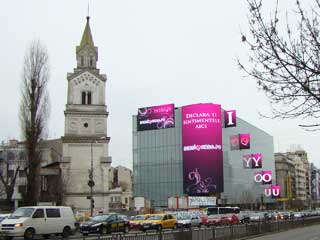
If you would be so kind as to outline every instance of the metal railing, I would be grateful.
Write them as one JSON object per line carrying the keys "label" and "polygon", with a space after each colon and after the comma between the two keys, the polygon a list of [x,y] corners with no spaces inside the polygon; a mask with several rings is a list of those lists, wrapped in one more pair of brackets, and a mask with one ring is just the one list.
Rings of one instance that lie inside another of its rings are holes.
{"label": "metal railing", "polygon": [[[155,231],[139,232],[140,231],[123,234],[124,233],[114,233],[106,235],[97,235],[99,234],[85,236],[75,235],[69,237],[70,240],[145,240],[214,240],[245,239],[246,237],[263,234],[282,231],[315,224],[320,224],[320,215],[315,217],[276,221],[264,221],[246,224],[237,224],[228,226],[210,227],[193,228],[173,230],[164,230],[160,232]],[[55,236],[51,239],[57,239]]]}

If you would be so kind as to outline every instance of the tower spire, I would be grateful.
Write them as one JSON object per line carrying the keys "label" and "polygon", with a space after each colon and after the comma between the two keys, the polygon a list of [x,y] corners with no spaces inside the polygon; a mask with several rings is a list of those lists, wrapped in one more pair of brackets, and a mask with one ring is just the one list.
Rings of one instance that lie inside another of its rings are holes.
{"label": "tower spire", "polygon": [[89,15],[86,17],[87,21],[86,24],[82,37],[80,44],[80,46],[78,48],[79,50],[83,48],[86,45],[88,45],[93,48],[95,47],[94,44],[92,35],[89,21],[90,20],[90,16]]}
{"label": "tower spire", "polygon": [[94,46],[94,44],[90,26],[90,18],[89,13],[86,19],[86,23],[85,27],[80,44],[80,45],[76,47],[77,67],[80,68],[89,68],[93,69],[96,68],[96,64],[98,59],[98,48]]}

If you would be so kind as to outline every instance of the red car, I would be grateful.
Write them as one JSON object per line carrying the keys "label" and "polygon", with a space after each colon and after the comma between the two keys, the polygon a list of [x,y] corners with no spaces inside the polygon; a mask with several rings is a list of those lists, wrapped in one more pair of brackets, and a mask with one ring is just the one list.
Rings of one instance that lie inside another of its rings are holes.
{"label": "red car", "polygon": [[225,225],[229,225],[236,224],[240,222],[239,218],[235,215],[210,215],[207,217],[202,217],[201,220],[202,224],[208,226],[214,226]]}
{"label": "red car", "polygon": [[206,217],[202,217],[201,220],[201,224],[207,226],[214,226],[221,225],[221,218],[219,216],[215,215],[210,215]]}
{"label": "red car", "polygon": [[229,225],[236,224],[240,222],[239,218],[235,215],[230,215],[228,216],[222,216],[220,219],[221,224]]}

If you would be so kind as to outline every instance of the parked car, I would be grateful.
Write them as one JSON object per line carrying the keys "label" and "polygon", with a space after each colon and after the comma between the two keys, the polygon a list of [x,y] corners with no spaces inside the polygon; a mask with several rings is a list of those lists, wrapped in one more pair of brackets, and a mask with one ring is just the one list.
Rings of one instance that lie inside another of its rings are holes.
{"label": "parked car", "polygon": [[177,217],[177,226],[181,228],[194,227],[200,227],[201,225],[201,220],[199,216],[194,216],[182,215]]}
{"label": "parked car", "polygon": [[144,230],[155,229],[159,231],[166,228],[176,229],[177,227],[177,220],[175,216],[171,214],[151,214],[146,221],[144,221],[141,225],[141,229]]}
{"label": "parked car", "polygon": [[238,215],[238,216],[240,223],[250,223],[250,217],[248,213],[241,213],[239,214]]}
{"label": "parked car", "polygon": [[141,224],[145,221],[146,221],[149,215],[147,214],[145,215],[140,215],[132,216],[129,221],[131,231],[132,230],[141,230]]}
{"label": "parked car", "polygon": [[43,235],[46,239],[52,234],[61,234],[65,238],[69,236],[75,229],[75,218],[72,211],[71,207],[53,206],[32,206],[28,207],[22,207],[17,209],[16,211],[1,222],[1,228],[0,230],[1,234],[8,238],[17,237],[23,237],[28,240],[30,239],[34,239],[34,235]]}
{"label": "parked car", "polygon": [[304,217],[304,214],[301,212],[295,212],[293,213],[294,219],[300,219]]}
{"label": "parked car", "polygon": [[121,215],[114,213],[110,213],[112,214],[103,214],[95,216],[89,219],[90,220],[81,224],[80,225],[80,231],[83,235],[87,235],[91,233],[96,233],[105,234],[115,232],[123,232],[125,233],[129,231],[129,221],[124,218],[123,215]]}
{"label": "parked car", "polygon": [[220,221],[221,224],[226,225],[231,225],[240,223],[240,221],[238,217],[237,216],[237,215],[232,214],[234,215],[229,215],[221,216]]}
{"label": "parked car", "polygon": [[11,215],[9,214],[0,214],[0,223],[5,219],[9,217]]}
{"label": "parked car", "polygon": [[252,212],[254,213],[250,213],[250,222],[258,222],[263,220],[264,218],[264,214],[260,212]]}
{"label": "parked car", "polygon": [[208,226],[213,226],[211,225],[216,226],[221,225],[221,220],[220,216],[216,215],[210,215],[206,217],[203,217],[202,220],[202,224]]}

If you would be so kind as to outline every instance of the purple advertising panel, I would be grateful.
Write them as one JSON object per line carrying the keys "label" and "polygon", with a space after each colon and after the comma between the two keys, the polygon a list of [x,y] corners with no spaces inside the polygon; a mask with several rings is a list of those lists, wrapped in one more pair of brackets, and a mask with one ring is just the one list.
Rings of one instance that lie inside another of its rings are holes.
{"label": "purple advertising panel", "polygon": [[261,171],[263,178],[263,184],[272,184],[272,171],[270,170],[264,170],[262,171]]}
{"label": "purple advertising panel", "polygon": [[225,128],[230,127],[236,127],[236,110],[225,110],[224,113],[224,120]]}
{"label": "purple advertising panel", "polygon": [[272,185],[271,189],[272,187],[272,196],[273,198],[277,198],[280,197],[280,192],[281,194],[280,189],[281,191],[281,186],[279,185]]}
{"label": "purple advertising panel", "polygon": [[248,155],[243,155],[243,167],[246,168],[250,168],[251,170],[252,166],[251,154],[246,154]]}
{"label": "purple advertising panel", "polygon": [[256,154],[251,154],[251,162],[252,168],[262,168],[262,154],[260,153],[254,153]]}
{"label": "purple advertising panel", "polygon": [[281,186],[279,185],[267,185],[269,186],[265,186],[264,191],[265,196],[268,197],[276,198],[280,197],[281,191]]}
{"label": "purple advertising panel", "polygon": [[243,167],[246,168],[262,168],[262,154],[260,153],[257,153],[253,154],[249,154],[243,155],[242,160],[243,158]]}
{"label": "purple advertising panel", "polygon": [[254,172],[254,180],[256,183],[263,184],[271,184],[272,182],[272,171],[270,170],[261,170],[263,171]]}
{"label": "purple advertising panel", "polygon": [[174,109],[174,104],[165,104],[167,105],[154,106],[150,107],[140,108],[138,109],[137,122],[137,130],[139,131],[150,130],[158,129],[171,128],[175,126]]}
{"label": "purple advertising panel", "polygon": [[240,149],[250,149],[250,134],[248,133],[244,133],[246,134],[239,134],[239,138],[240,144],[239,142]]}
{"label": "purple advertising panel", "polygon": [[230,138],[230,146],[231,150],[239,150],[239,135],[231,135]]}
{"label": "purple advertising panel", "polygon": [[222,140],[221,106],[216,104],[195,104],[195,105],[182,106],[182,136],[183,158],[183,177],[184,193],[190,195],[203,195],[223,192],[223,175]]}

